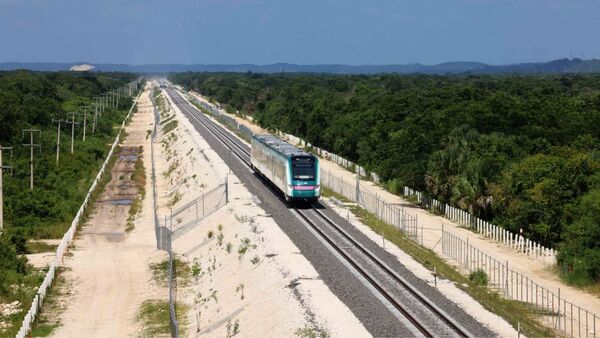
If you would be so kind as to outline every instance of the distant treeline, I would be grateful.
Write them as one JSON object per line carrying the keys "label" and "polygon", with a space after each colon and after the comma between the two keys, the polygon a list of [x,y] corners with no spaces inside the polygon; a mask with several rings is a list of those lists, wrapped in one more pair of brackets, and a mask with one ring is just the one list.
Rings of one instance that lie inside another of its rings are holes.
{"label": "distant treeline", "polygon": [[171,76],[173,81],[225,104],[226,109],[252,115],[265,127],[284,130],[350,159],[381,175],[391,191],[397,191],[404,185],[429,192],[435,198],[456,205],[515,232],[522,230],[529,238],[560,248],[559,262],[564,273],[571,281],[580,283],[600,281],[600,75],[532,76],[449,76],[403,75],[352,76],[285,74],[276,75],[215,73],[182,73]]}
{"label": "distant treeline", "polygon": [[[67,119],[67,112],[83,112],[82,106],[91,105],[92,97],[120,87],[136,78],[130,74],[40,73],[16,71],[12,72],[0,72],[0,145],[14,148],[12,159],[8,151],[4,151],[3,164],[12,166],[14,170],[4,170],[3,180],[4,202],[4,232],[0,237],[0,302],[14,300],[15,295],[22,295],[24,291],[14,285],[28,281],[37,288],[40,281],[33,281],[25,260],[17,255],[28,252],[27,240],[41,238],[61,238],[73,219],[105,157],[116,134],[113,125],[122,121],[125,112],[132,104],[131,99],[122,99],[118,110],[108,109],[99,117],[95,133],[91,132],[92,116],[88,116],[86,142],[82,141],[83,119],[80,115],[76,121],[81,123],[75,127],[75,154],[70,154],[71,127],[62,123],[60,164],[56,164],[57,123],[53,123],[53,119]],[[34,150],[34,189],[30,190],[29,149],[22,145],[30,142],[29,133],[23,133],[23,129],[41,129],[41,139],[36,135],[33,142],[42,146]]]}

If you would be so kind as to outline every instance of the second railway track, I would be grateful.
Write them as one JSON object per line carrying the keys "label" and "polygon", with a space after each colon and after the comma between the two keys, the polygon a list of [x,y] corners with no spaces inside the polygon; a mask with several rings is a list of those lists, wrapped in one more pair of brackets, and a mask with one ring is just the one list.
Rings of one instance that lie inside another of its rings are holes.
{"label": "second railway track", "polygon": [[[324,208],[318,203],[307,208],[301,208],[287,202],[277,193],[279,199],[320,237],[329,247],[341,257],[384,299],[401,315],[405,326],[413,326],[408,328],[415,336],[421,335],[426,337],[443,336],[451,336],[468,337],[473,336],[469,331],[412,285],[351,235],[322,212],[319,208]],[[250,169],[250,153],[248,146],[244,144],[229,132],[217,125],[196,108],[192,106],[175,90],[169,89],[169,94],[180,110],[200,123]],[[274,187],[268,187],[275,192]]]}

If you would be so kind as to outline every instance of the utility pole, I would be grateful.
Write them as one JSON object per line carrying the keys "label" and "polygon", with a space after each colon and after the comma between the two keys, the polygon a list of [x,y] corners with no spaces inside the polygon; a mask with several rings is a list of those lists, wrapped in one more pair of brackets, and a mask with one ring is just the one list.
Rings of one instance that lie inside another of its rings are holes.
{"label": "utility pole", "polygon": [[83,141],[85,141],[86,135],[87,116],[87,109],[92,107],[88,106],[82,106],[79,108],[83,108],[84,112],[85,113],[82,113],[84,117],[84,124],[83,137]]}
{"label": "utility pole", "polygon": [[94,111],[93,120],[92,129],[92,133],[95,133],[95,129],[97,121],[98,108],[98,104],[97,102],[93,102]]}
{"label": "utility pole", "polygon": [[76,112],[70,112],[66,114],[70,114],[72,118],[72,119],[69,123],[68,118],[65,123],[73,125],[72,126],[71,145],[71,155],[74,151],[74,130],[75,124],[79,124],[79,122],[75,122],[75,115],[79,114]]}
{"label": "utility pole", "polygon": [[0,146],[0,234],[2,233],[3,229],[3,169],[11,169],[12,171],[12,166],[3,166],[3,150],[10,150],[11,156],[11,160],[12,158],[12,147],[4,147]]}
{"label": "utility pole", "polygon": [[41,150],[41,145],[39,144],[34,144],[34,133],[38,133],[39,138],[41,143],[41,130],[37,129],[24,129],[23,132],[23,138],[25,135],[25,133],[30,133],[30,143],[22,145],[30,148],[30,189],[33,190],[33,175],[34,171],[33,166],[33,161],[34,147],[39,147],[37,148]]}
{"label": "utility pole", "polygon": [[100,115],[101,117],[104,112],[105,100],[105,94],[101,94],[99,98],[100,106]]}
{"label": "utility pole", "polygon": [[57,137],[56,154],[56,160],[57,166],[59,162],[60,146],[60,141],[61,127],[61,123],[65,120],[61,119],[53,119],[52,122],[54,123],[58,123]]}

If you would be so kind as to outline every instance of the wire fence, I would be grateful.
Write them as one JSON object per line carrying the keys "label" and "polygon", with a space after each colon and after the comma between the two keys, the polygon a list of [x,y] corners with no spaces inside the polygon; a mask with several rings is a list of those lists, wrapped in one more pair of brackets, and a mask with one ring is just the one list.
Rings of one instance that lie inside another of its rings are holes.
{"label": "wire fence", "polygon": [[404,196],[415,198],[418,203],[428,208],[433,212],[442,215],[446,218],[501,244],[526,255],[530,258],[542,261],[544,264],[553,265],[556,263],[556,250],[546,247],[527,238],[519,234],[516,234],[481,219],[463,210],[438,201],[420,192],[404,186]]}
{"label": "wire fence", "polygon": [[160,123],[160,111],[158,110],[153,96],[151,96],[154,109],[155,124],[152,133],[151,152],[152,150],[152,173],[154,208],[155,230],[157,249],[168,252],[167,268],[169,297],[168,296],[169,312],[169,319],[171,332],[171,336],[175,338],[179,338],[179,324],[177,318],[177,268],[176,259],[172,244],[174,240],[184,235],[191,230],[203,219],[227,204],[229,200],[228,181],[227,176],[224,182],[218,185],[209,191],[192,200],[175,210],[171,210],[169,215],[159,216],[158,207],[154,146],[158,139],[159,130],[157,127]]}
{"label": "wire fence", "polygon": [[555,292],[534,281],[531,277],[510,269],[509,261],[501,262],[490,255],[469,244],[468,238],[464,240],[449,232],[442,230],[442,251],[444,255],[452,259],[469,272],[482,271],[486,274],[489,286],[500,291],[505,298],[528,304],[532,312],[543,320],[549,326],[567,335],[574,337],[596,337],[599,333],[596,328],[600,323],[598,315],[561,297],[560,288]]}
{"label": "wire fence", "polygon": [[[55,258],[50,264],[44,279],[38,289],[30,307],[23,320],[20,328],[16,336],[18,338],[24,338],[30,330],[35,319],[42,306],[47,293],[53,282],[56,275],[56,271],[62,264],[63,258],[68,248],[71,243],[79,225],[88,207],[94,193],[109,166],[110,161],[118,145],[127,120],[128,121],[141,93],[141,91],[136,97],[128,113],[124,119],[117,135],[104,162],[90,188],[84,200],[66,233],[63,236],[58,246]],[[132,83],[137,91],[142,79],[138,79]]]}
{"label": "wire fence", "polygon": [[[177,239],[190,230],[204,218],[213,213],[228,203],[228,187],[227,180],[213,189],[167,215],[163,218],[156,216],[155,228],[157,249],[166,251],[168,255],[167,268],[169,296],[169,314],[171,333],[171,337],[179,337],[179,324],[177,320],[177,278],[175,254],[173,250],[173,240]],[[177,219],[192,216],[192,221],[183,225],[174,225],[174,219],[177,224]]]}
{"label": "wire fence", "polygon": [[352,182],[347,181],[342,178],[332,175],[330,171],[321,170],[321,184],[351,201],[370,212],[383,221],[394,226],[415,242],[422,244],[423,238],[423,229],[418,227],[417,217],[411,215],[404,211],[403,206],[396,205],[388,203],[381,199],[377,194],[370,191],[356,181]]}

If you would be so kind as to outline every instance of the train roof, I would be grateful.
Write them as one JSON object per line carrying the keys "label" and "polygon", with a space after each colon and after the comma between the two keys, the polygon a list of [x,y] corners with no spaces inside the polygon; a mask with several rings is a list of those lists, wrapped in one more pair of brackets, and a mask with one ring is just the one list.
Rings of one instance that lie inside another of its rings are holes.
{"label": "train roof", "polygon": [[287,157],[294,156],[314,156],[302,150],[301,150],[294,146],[272,135],[254,135],[254,138],[265,144],[277,152]]}

